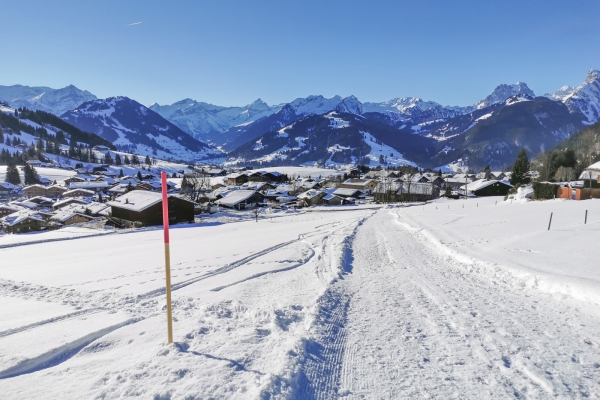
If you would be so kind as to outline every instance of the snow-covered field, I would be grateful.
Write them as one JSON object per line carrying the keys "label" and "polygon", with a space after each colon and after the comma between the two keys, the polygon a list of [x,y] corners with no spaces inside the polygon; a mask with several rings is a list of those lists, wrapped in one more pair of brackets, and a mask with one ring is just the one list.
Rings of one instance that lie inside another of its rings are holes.
{"label": "snow-covered field", "polygon": [[[224,224],[217,217],[205,224],[182,225],[171,231],[175,344],[166,345],[162,231],[154,230],[24,244],[0,249],[0,345],[0,397],[10,399],[212,398],[216,399],[445,398],[596,398],[600,396],[600,311],[594,291],[599,283],[592,243],[600,226],[599,201],[554,201],[506,204],[497,198],[439,201],[427,205],[316,209]],[[546,229],[550,212],[555,212],[550,232]],[[583,225],[584,209],[589,209],[587,225]]]}
{"label": "snow-covered field", "polygon": [[[46,178],[59,182],[63,180],[67,179],[77,174],[77,172],[73,171],[55,168],[36,168],[40,177],[42,178]],[[6,172],[7,166],[0,166],[0,182],[5,182]],[[24,181],[24,174],[22,170],[20,170],[20,174],[22,182]]]}

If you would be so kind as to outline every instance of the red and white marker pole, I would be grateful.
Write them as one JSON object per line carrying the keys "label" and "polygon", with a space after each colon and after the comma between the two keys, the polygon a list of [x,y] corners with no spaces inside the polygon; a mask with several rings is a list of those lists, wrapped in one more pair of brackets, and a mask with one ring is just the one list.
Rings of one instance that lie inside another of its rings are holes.
{"label": "red and white marker pole", "polygon": [[172,311],[171,298],[171,287],[170,264],[169,232],[169,213],[167,188],[166,172],[161,172],[162,190],[163,221],[164,237],[166,284],[166,297],[167,317],[168,339],[168,344],[173,343]]}

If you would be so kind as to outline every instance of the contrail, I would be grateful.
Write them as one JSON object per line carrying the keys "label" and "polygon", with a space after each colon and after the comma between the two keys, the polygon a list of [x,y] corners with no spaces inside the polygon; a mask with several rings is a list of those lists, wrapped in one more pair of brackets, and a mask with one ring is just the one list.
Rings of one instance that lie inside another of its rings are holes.
{"label": "contrail", "polygon": [[125,25],[126,26],[132,26],[142,24],[142,22],[136,22],[134,23],[133,23]]}

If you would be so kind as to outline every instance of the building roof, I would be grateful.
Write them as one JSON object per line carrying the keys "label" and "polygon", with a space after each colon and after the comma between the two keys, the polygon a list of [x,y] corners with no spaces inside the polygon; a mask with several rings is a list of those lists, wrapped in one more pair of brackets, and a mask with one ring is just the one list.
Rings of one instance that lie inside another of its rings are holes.
{"label": "building roof", "polygon": [[353,196],[358,192],[361,192],[357,189],[341,188],[337,188],[333,193],[333,194],[344,197]]}
{"label": "building roof", "polygon": [[111,186],[108,182],[102,181],[85,181],[83,182],[71,182],[69,186],[70,191],[71,190],[76,189],[107,189]]}
{"label": "building roof", "polygon": [[[489,186],[499,183],[508,186],[513,187],[507,181],[499,180],[488,180],[482,179],[473,182],[466,185],[466,190],[470,191],[471,192],[477,191]],[[459,188],[459,189],[464,191],[465,189],[465,185],[464,185]]]}
{"label": "building roof", "polygon": [[594,163],[587,167],[589,168],[586,169],[596,170],[600,171],[600,161],[599,161],[595,163]]}
{"label": "building roof", "polygon": [[242,202],[247,200],[253,196],[257,192],[253,190],[234,190],[236,191],[231,191],[224,197],[216,201],[216,203],[226,206],[232,207]]}
{"label": "building roof", "polygon": [[3,218],[4,225],[9,226],[13,226],[19,223],[23,222],[28,219],[33,219],[38,221],[43,222],[43,218],[38,214],[34,212],[24,211],[19,211],[21,212],[16,212],[7,216]]}
{"label": "building roof", "polygon": [[144,210],[162,201],[162,194],[160,193],[141,190],[133,190],[119,197],[113,201],[106,203],[110,206],[139,212]]}
{"label": "building roof", "polygon": [[358,188],[363,188],[370,184],[374,180],[372,179],[366,179],[350,178],[343,182],[344,185],[349,186],[354,186]]}

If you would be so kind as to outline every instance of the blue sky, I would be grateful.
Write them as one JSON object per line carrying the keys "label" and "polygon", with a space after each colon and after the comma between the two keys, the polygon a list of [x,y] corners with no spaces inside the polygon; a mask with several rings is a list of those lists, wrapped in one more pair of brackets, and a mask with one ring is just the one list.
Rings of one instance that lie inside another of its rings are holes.
{"label": "blue sky", "polygon": [[313,94],[348,96],[354,94],[362,101],[382,101],[397,97],[414,96],[448,105],[467,105],[482,99],[501,83],[525,82],[539,95],[553,91],[566,84],[577,86],[582,83],[589,68],[600,69],[600,30],[597,26],[600,5],[598,1],[361,1],[206,0],[198,1],[38,1],[18,0],[2,4],[0,85],[22,84],[57,88],[72,84],[102,97],[125,95],[147,104],[155,102],[167,104],[187,97],[220,105],[244,105],[260,97],[270,105]]}

